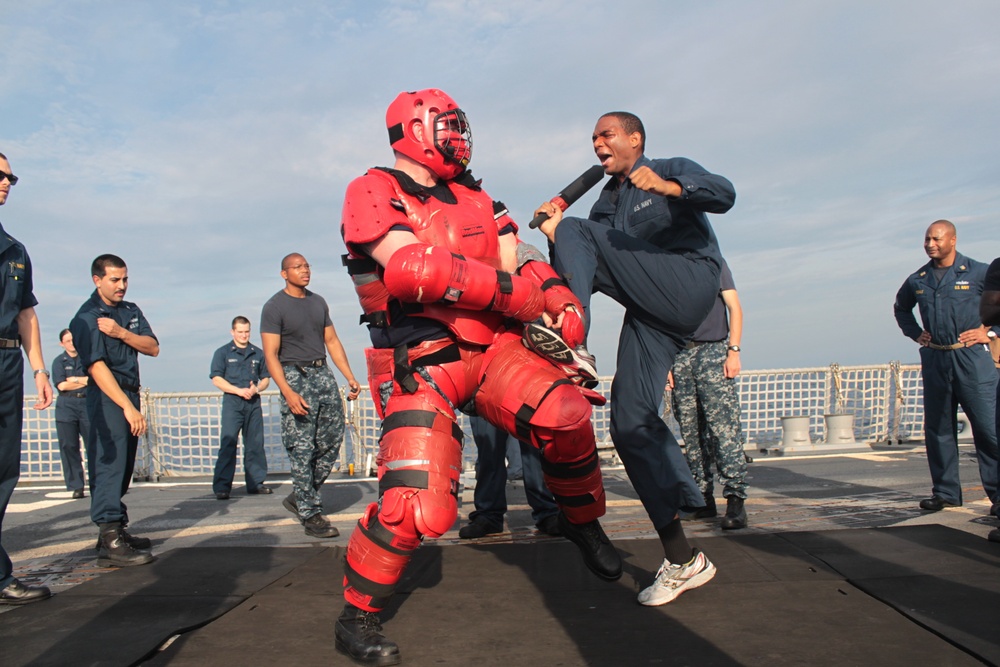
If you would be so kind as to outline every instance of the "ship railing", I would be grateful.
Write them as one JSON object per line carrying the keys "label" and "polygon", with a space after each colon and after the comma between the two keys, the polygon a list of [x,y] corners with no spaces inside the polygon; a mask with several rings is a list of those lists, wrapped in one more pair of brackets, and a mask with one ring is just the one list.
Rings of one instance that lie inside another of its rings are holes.
{"label": "ship railing", "polygon": [[[895,444],[922,439],[922,386],[919,366],[892,362],[884,365],[819,367],[744,371],[737,377],[744,445],[749,450],[769,450],[781,441],[783,416],[809,416],[810,435],[816,440],[821,436],[827,414],[852,414],[858,443]],[[149,425],[148,433],[140,439],[135,472],[138,479],[156,480],[213,474],[220,434],[221,392],[158,393],[145,388],[141,395],[141,406]],[[20,480],[29,482],[62,480],[62,470],[53,407],[39,412],[31,408],[36,399],[25,397]],[[381,423],[366,388],[356,401],[345,401],[345,440],[340,453],[338,470],[366,476],[374,469]],[[281,400],[278,391],[265,391],[261,396],[269,471],[276,473],[289,473],[289,462],[281,441]],[[610,432],[610,403],[593,409],[593,423],[600,452],[605,459],[615,459]],[[459,415],[459,424],[465,434],[465,465],[470,468],[476,454],[466,415]],[[680,436],[672,414],[670,392],[664,391],[663,416],[676,436]],[[609,397],[612,378],[604,376],[595,390]],[[237,461],[237,482],[241,480],[242,458]]]}

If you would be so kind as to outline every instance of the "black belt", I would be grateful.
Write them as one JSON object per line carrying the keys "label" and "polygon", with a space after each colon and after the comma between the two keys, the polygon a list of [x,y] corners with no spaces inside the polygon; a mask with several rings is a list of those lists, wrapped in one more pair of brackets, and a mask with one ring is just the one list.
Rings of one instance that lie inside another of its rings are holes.
{"label": "black belt", "polygon": [[60,396],[64,396],[74,398],[86,398],[86,391],[78,391],[76,392],[60,392]]}
{"label": "black belt", "polygon": [[16,349],[21,347],[21,343],[20,339],[10,339],[0,338],[0,348]]}
{"label": "black belt", "polygon": [[326,366],[326,359],[316,359],[318,360],[303,362],[289,362],[281,365],[285,366],[306,367],[322,367]]}
{"label": "black belt", "polygon": [[140,385],[135,385],[119,382],[119,386],[123,391],[135,393],[139,393],[140,389]]}
{"label": "black belt", "polygon": [[300,362],[283,364],[283,367],[293,367],[297,369],[301,375],[306,375],[306,368],[322,368],[326,367],[326,360],[325,359],[321,359],[305,362]]}
{"label": "black belt", "polygon": [[690,350],[702,345],[716,343],[724,342],[725,338],[717,341],[688,341],[685,345],[685,349]]}

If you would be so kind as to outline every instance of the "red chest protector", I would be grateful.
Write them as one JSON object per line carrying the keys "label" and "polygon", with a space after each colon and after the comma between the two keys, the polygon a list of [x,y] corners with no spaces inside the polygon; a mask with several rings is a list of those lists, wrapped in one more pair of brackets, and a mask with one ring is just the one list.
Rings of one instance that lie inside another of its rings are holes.
{"label": "red chest protector", "polygon": [[[342,233],[350,254],[345,259],[365,314],[362,320],[372,326],[391,326],[388,307],[391,297],[382,281],[383,268],[357,250],[360,246],[375,241],[396,226],[409,228],[420,241],[499,268],[499,229],[514,224],[502,206],[497,204],[472,181],[467,185],[456,181],[447,181],[446,186],[456,200],[454,204],[442,202],[439,198],[405,190],[393,175],[380,169],[370,169],[366,175],[354,180],[348,187],[342,219]],[[429,318],[446,324],[459,340],[482,345],[490,344],[505,318],[499,313],[479,310],[469,310],[437,303],[404,304],[406,314]]]}

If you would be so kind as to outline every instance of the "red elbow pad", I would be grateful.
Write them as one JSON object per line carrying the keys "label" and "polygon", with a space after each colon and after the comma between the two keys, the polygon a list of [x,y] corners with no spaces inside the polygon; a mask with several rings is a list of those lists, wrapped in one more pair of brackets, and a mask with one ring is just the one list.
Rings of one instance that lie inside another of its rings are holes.
{"label": "red elbow pad", "polygon": [[544,297],[539,289],[528,280],[498,270],[478,260],[470,260],[440,247],[423,244],[412,244],[396,251],[384,269],[384,282],[391,295],[403,302],[431,303],[437,302],[470,310],[492,310],[523,321],[529,321],[539,318],[544,307]]}

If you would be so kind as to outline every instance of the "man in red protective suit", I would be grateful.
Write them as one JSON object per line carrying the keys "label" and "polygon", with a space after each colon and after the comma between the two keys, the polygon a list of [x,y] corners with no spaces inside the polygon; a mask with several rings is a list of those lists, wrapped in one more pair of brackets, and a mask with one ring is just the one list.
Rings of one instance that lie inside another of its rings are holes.
{"label": "man in red protective suit", "polygon": [[622,573],[622,560],[597,521],[605,513],[605,498],[591,418],[591,406],[605,399],[583,386],[593,369],[569,369],[526,348],[522,340],[524,323],[539,322],[558,331],[569,346],[583,341],[582,307],[537,249],[518,240],[517,227],[501,203],[493,201],[467,169],[473,144],[466,116],[451,97],[437,89],[401,93],[388,108],[385,120],[396,159],[393,168],[374,168],[348,185],[341,228],[349,254],[344,258],[361,301],[373,346],[366,351],[372,396],[383,422],[378,463],[380,501],[369,506],[352,534],[346,551],[345,608],[335,627],[337,649],[364,664],[388,665],[400,662],[398,645],[382,636],[377,612],[386,605],[412,554],[425,536],[438,537],[451,528],[457,517],[457,497],[463,436],[456,423],[456,410],[473,413],[541,449],[545,480],[560,507],[559,523],[564,535],[578,545],[588,568],[604,580],[616,581]]}

